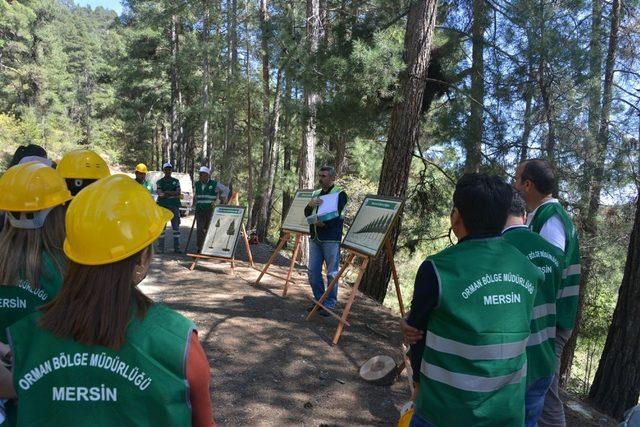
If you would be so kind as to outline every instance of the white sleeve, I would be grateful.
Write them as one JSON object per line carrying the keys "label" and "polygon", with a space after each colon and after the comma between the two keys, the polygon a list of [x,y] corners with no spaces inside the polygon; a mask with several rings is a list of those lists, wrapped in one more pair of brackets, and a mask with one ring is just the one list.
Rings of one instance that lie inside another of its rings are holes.
{"label": "white sleeve", "polygon": [[559,215],[555,214],[550,218],[545,223],[541,229],[539,234],[546,240],[555,246],[559,248],[564,252],[565,251],[566,241],[564,226],[561,219]]}
{"label": "white sleeve", "polygon": [[217,183],[217,185],[216,190],[221,192],[222,197],[225,199],[227,199],[228,198],[230,189],[224,185],[220,183]]}

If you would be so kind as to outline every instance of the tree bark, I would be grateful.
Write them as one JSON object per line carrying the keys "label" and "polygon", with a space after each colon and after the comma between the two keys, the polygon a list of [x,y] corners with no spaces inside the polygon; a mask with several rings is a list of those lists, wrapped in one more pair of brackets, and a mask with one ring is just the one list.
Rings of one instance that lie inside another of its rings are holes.
{"label": "tree bark", "polygon": [[268,0],[261,0],[260,7],[259,17],[261,32],[262,81],[262,113],[263,121],[262,144],[262,159],[260,173],[255,201],[252,213],[252,227],[257,228],[257,224],[261,207],[264,202],[264,193],[267,187],[266,184],[268,173],[270,153],[269,141],[270,105],[270,84],[269,61],[269,54],[268,45],[269,41],[268,6]]}
{"label": "tree bark", "polygon": [[[602,92],[602,104],[595,153],[595,160],[589,194],[589,202],[583,239],[589,241],[596,238],[598,229],[597,216],[600,205],[601,190],[604,177],[606,153],[609,141],[609,124],[613,94],[613,84],[615,63],[618,44],[618,37],[620,21],[621,0],[614,0],[612,6],[609,40],[605,68],[604,82]],[[581,278],[579,300],[575,327],[573,335],[566,345],[561,362],[561,375],[565,382],[568,380],[575,350],[577,338],[580,331],[586,285],[590,277],[593,261],[593,251],[587,251],[582,260]]]}
{"label": "tree bark", "polygon": [[250,82],[251,74],[250,45],[250,38],[248,36],[246,42],[246,65],[246,76],[249,83],[246,85],[247,89],[246,99],[247,107],[247,129],[246,133],[247,139],[247,195],[248,199],[247,212],[247,223],[251,229],[252,219],[252,213],[254,200],[253,177],[253,163],[252,120],[252,101],[251,86]]}
{"label": "tree bark", "polygon": [[527,80],[524,87],[524,92],[523,96],[525,101],[525,107],[523,125],[523,131],[521,143],[520,158],[520,162],[526,161],[528,154],[528,149],[530,136],[532,128],[532,110],[534,94],[535,73],[534,68],[534,62],[532,48],[532,42],[533,34],[529,31],[527,31],[527,70]]}
{"label": "tree bark", "polygon": [[345,172],[347,164],[346,160],[347,148],[347,135],[346,131],[344,131],[338,135],[336,139],[335,162],[335,168],[337,176],[341,176]]}
{"label": "tree bark", "polygon": [[[317,107],[320,102],[320,96],[316,88],[308,84],[304,89],[304,103],[305,109],[302,140],[299,163],[299,188],[313,188],[315,181],[315,150],[317,142],[317,136],[316,132],[317,122]],[[322,37],[322,30],[320,0],[307,0],[306,9],[307,24],[306,25],[309,55],[312,62],[319,49],[319,45]]]}
{"label": "tree bark", "polygon": [[287,72],[285,75],[285,98],[283,104],[283,132],[285,139],[283,142],[283,171],[284,183],[282,193],[282,214],[281,223],[283,222],[287,214],[293,199],[293,195],[286,178],[293,174],[292,165],[292,149],[290,139],[288,138],[290,129],[291,119],[291,109],[290,105],[291,99],[291,80]]}
{"label": "tree bark", "polygon": [[[409,11],[404,42],[404,61],[407,67],[401,78],[401,89],[402,99],[394,103],[377,194],[403,198],[406,194],[413,150],[420,136],[420,113],[425,87],[424,80],[427,74],[437,10],[437,0],[412,1]],[[384,301],[391,272],[386,257],[380,256],[369,264],[361,284],[362,292],[380,302]],[[394,253],[401,224],[402,213],[400,213],[398,220],[391,233],[391,241]]]}
{"label": "tree bark", "polygon": [[589,393],[589,399],[595,408],[619,420],[626,410],[637,404],[640,393],[640,359],[638,355],[640,351],[640,319],[637,308],[637,302],[640,298],[640,193],[636,205],[634,226],[630,236],[626,262],[623,279],[619,290],[617,302],[612,321],[594,380]]}
{"label": "tree bark", "polygon": [[473,0],[472,46],[471,92],[471,98],[470,115],[465,143],[466,154],[465,167],[465,172],[478,172],[480,168],[482,157],[482,152],[484,101],[484,33],[486,25],[486,6],[484,0]]}
{"label": "tree bark", "polygon": [[546,48],[544,35],[545,29],[544,1],[540,1],[539,14],[540,25],[539,44],[538,82],[543,103],[543,107],[545,118],[547,125],[547,139],[545,144],[543,150],[549,163],[555,166],[555,150],[556,142],[555,117],[554,106],[551,97],[550,88],[551,90],[551,82],[546,73],[548,66],[546,59]]}
{"label": "tree bark", "polygon": [[237,23],[237,4],[236,0],[229,0],[227,11],[228,15],[227,20],[228,26],[227,37],[228,50],[227,91],[226,95],[227,107],[225,126],[225,135],[223,157],[221,170],[223,171],[223,182],[230,187],[232,186],[235,174],[236,136],[236,119],[234,97],[234,89],[236,82],[238,71]]}
{"label": "tree bark", "polygon": [[[321,100],[317,88],[307,83],[304,89],[304,105],[302,143],[299,154],[298,168],[299,180],[298,184],[299,188],[313,188],[315,183],[315,153],[317,141],[316,126],[317,128],[317,108]],[[307,0],[306,5],[306,16],[307,20],[306,27],[309,57],[312,64],[318,51],[320,43],[323,37],[323,31],[321,19],[323,13],[321,9],[320,0]],[[308,260],[308,239],[305,237],[302,241],[300,248],[302,261],[305,265]],[[315,70],[312,70],[309,74],[313,74]]]}
{"label": "tree bark", "polygon": [[267,167],[262,168],[261,180],[264,186],[258,209],[258,217],[256,223],[256,233],[259,239],[264,240],[267,236],[271,209],[273,201],[273,191],[278,160],[279,146],[278,139],[279,123],[281,112],[281,97],[282,67],[278,71],[274,96],[275,97],[273,111],[267,118],[269,123],[269,128],[268,137],[266,142],[268,149]]}
{"label": "tree bark", "polygon": [[171,67],[171,107],[170,111],[171,121],[171,156],[169,160],[173,165],[178,161],[179,140],[179,98],[178,94],[179,90],[178,81],[178,51],[179,47],[178,28],[178,16],[174,13],[171,18],[170,37],[171,35],[171,56],[172,60]]}
{"label": "tree bark", "polygon": [[202,132],[202,147],[201,160],[202,164],[210,168],[211,166],[209,144],[209,100],[210,78],[210,63],[209,44],[211,25],[209,2],[205,1],[202,38],[203,50],[203,91],[202,95],[203,103],[203,109],[202,113],[203,117]]}

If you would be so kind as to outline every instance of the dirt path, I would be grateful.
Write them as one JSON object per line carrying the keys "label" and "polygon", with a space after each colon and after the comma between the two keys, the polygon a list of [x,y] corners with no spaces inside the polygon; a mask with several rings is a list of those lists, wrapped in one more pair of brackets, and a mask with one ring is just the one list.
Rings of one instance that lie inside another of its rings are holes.
{"label": "dirt path", "polygon": [[[395,425],[399,416],[399,410],[409,397],[406,375],[390,387],[373,386],[362,381],[357,373],[360,365],[376,354],[386,354],[400,362],[400,337],[397,332],[398,316],[367,298],[358,296],[350,317],[351,327],[346,327],[338,347],[330,344],[338,322],[334,319],[317,316],[309,322],[304,321],[311,294],[303,270],[294,273],[298,283],[291,286],[287,298],[282,298],[282,281],[266,275],[259,286],[252,285],[260,272],[241,262],[232,276],[228,263],[211,262],[201,263],[194,272],[187,270],[192,260],[186,256],[169,253],[155,256],[149,276],[141,285],[142,290],[157,301],[163,302],[195,321],[212,368],[212,396],[216,421],[221,425],[245,426],[274,425],[332,426],[337,425]],[[567,410],[567,426],[616,425],[598,417],[589,418],[578,412]],[[257,268],[261,268],[273,251],[268,245],[251,245]],[[278,257],[273,272],[284,276],[288,258]],[[183,218],[182,231],[183,248],[186,241],[193,217]],[[339,300],[343,303],[350,290],[340,287]],[[246,259],[243,245],[238,245],[238,259]],[[189,251],[195,251],[195,230]]]}
{"label": "dirt path", "polygon": [[[150,274],[140,287],[155,300],[164,302],[195,321],[212,367],[212,393],[216,421],[222,425],[391,425],[397,420],[400,408],[409,397],[406,377],[390,387],[372,386],[360,380],[358,370],[361,364],[374,355],[386,354],[400,360],[400,338],[396,333],[397,317],[385,308],[365,298],[357,298],[350,318],[351,326],[346,329],[338,346],[330,345],[338,321],[318,316],[310,322],[304,321],[311,293],[304,275],[297,274],[297,284],[291,286],[287,298],[282,298],[282,281],[266,276],[258,287],[252,284],[260,273],[242,262],[233,276],[227,263],[203,263],[193,272],[188,270],[189,262],[186,256],[169,254],[155,256]],[[271,249],[254,246],[256,262],[264,262],[271,253]],[[183,219],[182,235],[186,242],[191,218]],[[281,257],[277,262],[284,265],[287,260]],[[286,272],[279,265],[273,271]],[[347,293],[341,288],[343,300]],[[373,333],[368,326],[381,333]],[[239,250],[242,259],[244,250]]]}

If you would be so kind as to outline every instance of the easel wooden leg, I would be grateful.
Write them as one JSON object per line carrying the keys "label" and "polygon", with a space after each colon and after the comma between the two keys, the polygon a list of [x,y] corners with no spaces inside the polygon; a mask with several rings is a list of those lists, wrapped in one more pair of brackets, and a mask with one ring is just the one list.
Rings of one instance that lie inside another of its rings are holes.
{"label": "easel wooden leg", "polygon": [[232,258],[231,261],[231,269],[232,275],[235,275],[235,258]]}
{"label": "easel wooden leg", "polygon": [[288,271],[286,278],[282,296],[284,297],[286,296],[292,272],[295,265],[296,259],[300,246],[301,234],[296,234],[296,237],[292,256]]}
{"label": "easel wooden leg", "polygon": [[397,272],[394,261],[392,247],[390,241],[387,239],[385,242],[385,251],[387,255],[388,261],[390,263],[393,281],[394,281],[396,292],[399,304],[399,309],[403,318],[405,315],[405,311],[399,281]]}
{"label": "easel wooden leg", "polygon": [[338,326],[332,342],[335,346],[338,342],[342,333],[346,320],[350,313],[351,307],[356,297],[360,282],[366,270],[369,260],[368,256],[364,260],[361,266],[359,267],[360,271],[353,287],[347,303],[344,309]]}
{"label": "easel wooden leg", "polygon": [[249,243],[247,234],[246,229],[244,224],[242,224],[242,232],[244,237],[244,241],[248,259],[251,267],[252,267],[253,269],[254,265],[252,254]]}
{"label": "easel wooden leg", "polygon": [[281,250],[289,239],[291,233],[285,232],[274,252],[261,272],[255,283],[256,285],[260,282],[262,278]]}
{"label": "easel wooden leg", "polygon": [[347,268],[350,266],[355,256],[354,252],[350,254],[345,263],[331,282],[326,289],[319,301],[316,301],[314,307],[304,320],[309,320],[317,311],[321,307],[323,302],[327,299],[328,295],[337,284],[339,279]]}
{"label": "easel wooden leg", "polygon": [[194,270],[196,266],[199,259],[197,258],[195,258],[192,264],[189,269],[192,271]]}

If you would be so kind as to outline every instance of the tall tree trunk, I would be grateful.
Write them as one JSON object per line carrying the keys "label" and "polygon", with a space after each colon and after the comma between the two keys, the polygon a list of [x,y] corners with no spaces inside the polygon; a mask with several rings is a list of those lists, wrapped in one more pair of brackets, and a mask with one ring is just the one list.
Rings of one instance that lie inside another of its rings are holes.
{"label": "tall tree trunk", "polygon": [[170,30],[171,36],[171,56],[172,60],[171,65],[171,109],[170,113],[171,117],[171,155],[170,162],[175,165],[178,159],[179,141],[179,102],[178,71],[178,51],[179,47],[178,28],[178,16],[174,13],[171,18],[171,26]]}
{"label": "tall tree trunk", "polygon": [[640,318],[637,308],[637,303],[640,298],[640,193],[636,205],[634,226],[630,236],[626,262],[623,279],[618,294],[618,298],[612,321],[594,380],[589,393],[589,400],[597,409],[619,420],[626,410],[637,404],[640,393],[640,359],[638,355],[640,348]]}
{"label": "tall tree trunk", "polygon": [[[595,160],[589,194],[589,202],[587,216],[584,223],[585,227],[583,240],[591,241],[596,238],[598,229],[597,216],[600,205],[601,190],[604,177],[606,153],[609,142],[609,123],[613,96],[614,72],[618,42],[618,37],[620,21],[621,0],[614,0],[612,6],[609,40],[605,68],[604,82],[602,92],[602,104],[595,153]],[[570,368],[572,364],[578,335],[580,331],[586,285],[591,273],[593,261],[593,251],[587,251],[587,255],[583,257],[582,262],[580,290],[576,323],[573,335],[566,345],[561,362],[561,375],[566,382],[570,374]]]}
{"label": "tall tree trunk", "polygon": [[555,165],[555,156],[556,134],[554,106],[551,97],[551,81],[546,72],[548,67],[546,59],[545,24],[546,20],[544,8],[545,4],[544,0],[541,0],[539,8],[540,31],[539,38],[539,47],[538,82],[543,103],[543,107],[545,118],[547,125],[547,139],[543,149],[546,157],[550,164]]}
{"label": "tall tree trunk", "polygon": [[534,92],[535,75],[532,43],[533,34],[529,31],[527,31],[527,61],[528,59],[527,68],[527,80],[524,87],[524,95],[525,107],[523,125],[523,131],[521,143],[520,158],[520,162],[526,161],[528,154],[528,149],[530,136],[532,128],[532,111]]}
{"label": "tall tree trunk", "polygon": [[486,8],[484,0],[473,0],[472,46],[471,92],[471,110],[470,115],[465,143],[466,154],[465,167],[465,172],[475,172],[479,171],[482,159],[483,120],[484,106],[484,33],[486,25]]}
{"label": "tall tree trunk", "polygon": [[335,168],[337,176],[341,176],[344,172],[346,168],[346,160],[347,132],[343,131],[338,135],[336,140],[335,161]]}
{"label": "tall tree trunk", "polygon": [[[304,89],[304,106],[303,123],[302,142],[299,154],[298,168],[299,178],[299,188],[313,188],[315,183],[315,164],[317,137],[316,129],[317,125],[317,108],[321,100],[316,85],[307,83]],[[321,18],[321,13],[320,0],[307,0],[306,5],[306,28],[308,48],[310,61],[313,62],[318,51],[323,34]],[[306,238],[302,241],[301,252],[302,260],[306,265],[308,258],[308,242]],[[309,74],[313,75],[316,70],[311,70]]]}
{"label": "tall tree trunk", "polygon": [[258,217],[256,223],[256,233],[259,239],[264,240],[267,235],[273,196],[273,189],[277,167],[279,148],[278,138],[279,126],[279,122],[281,114],[281,104],[282,92],[281,88],[282,76],[282,68],[280,68],[277,74],[276,87],[274,93],[274,104],[272,113],[267,118],[269,122],[269,131],[266,143],[269,148],[267,163],[267,167],[261,170],[265,173],[260,177],[265,187],[263,191],[258,210]]}
{"label": "tall tree trunk", "polygon": [[258,182],[257,194],[255,198],[252,214],[253,227],[257,228],[257,224],[261,207],[265,203],[264,199],[267,186],[266,181],[268,176],[268,172],[270,156],[269,135],[270,119],[270,87],[269,58],[269,29],[268,0],[261,0],[259,16],[261,32],[262,79],[262,85],[263,89],[262,98],[262,113],[263,121],[262,144],[262,159],[260,173],[260,178]]}
{"label": "tall tree trunk", "polygon": [[235,147],[236,133],[235,128],[236,124],[235,105],[233,101],[234,97],[238,68],[237,29],[237,4],[236,0],[229,0],[227,9],[228,17],[227,21],[228,25],[227,35],[228,39],[228,57],[226,106],[227,110],[225,126],[225,145],[223,154],[222,169],[224,171],[223,180],[228,186],[232,186],[235,170],[234,166],[235,162]]}
{"label": "tall tree trunk", "polygon": [[[580,208],[580,221],[581,235],[583,236],[581,248],[582,256],[582,270],[580,287],[583,293],[589,281],[593,259],[593,253],[595,249],[593,245],[597,225],[590,209],[594,172],[597,163],[596,156],[598,141],[599,126],[602,106],[601,102],[602,96],[602,66],[603,58],[601,38],[602,34],[602,0],[593,0],[592,5],[592,15],[589,58],[590,62],[588,99],[589,97],[588,126],[589,134],[584,143],[583,150],[584,160],[582,170],[583,176],[578,185],[581,193]],[[564,385],[570,378],[578,331],[576,330],[572,339],[566,344],[561,366],[561,380]],[[577,321],[582,319],[582,299],[578,309]]]}
{"label": "tall tree trunk", "polygon": [[202,93],[203,105],[202,113],[203,117],[202,132],[202,147],[201,160],[202,164],[210,168],[211,167],[209,141],[209,100],[210,78],[210,47],[209,43],[211,27],[210,11],[209,2],[205,0],[205,6],[203,24],[202,42],[204,54],[203,55],[203,89]]}
{"label": "tall tree trunk", "polygon": [[[602,0],[592,0],[592,6],[591,31],[589,49],[589,57],[590,63],[588,87],[588,98],[589,102],[588,115],[588,128],[589,134],[584,143],[582,152],[584,157],[582,170],[583,176],[579,183],[579,187],[581,195],[580,207],[581,211],[581,225],[584,231],[585,226],[586,214],[589,203],[589,195],[595,164],[595,152],[597,144],[601,111],[602,83],[602,69],[603,57],[601,37],[602,37]],[[583,248],[585,254],[589,252],[589,248]]]}
{"label": "tall tree trunk", "polygon": [[[246,37],[246,49],[245,62],[247,85],[246,104],[247,102],[247,129],[246,133],[247,141],[247,195],[248,199],[247,212],[247,224],[251,229],[252,219],[252,214],[254,199],[253,176],[253,161],[252,120],[252,115],[251,70],[250,47],[250,38]],[[248,2],[247,4],[247,16],[248,14]]]}
{"label": "tall tree trunk", "polygon": [[281,209],[282,215],[281,221],[283,223],[293,199],[293,195],[287,178],[293,174],[292,165],[292,151],[291,142],[289,136],[291,120],[291,81],[287,72],[285,75],[285,98],[283,104],[283,132],[284,136],[283,145],[283,168],[282,211]]}
{"label": "tall tree trunk", "polygon": [[[316,125],[317,127],[317,107],[320,102],[320,96],[315,85],[309,84],[304,88],[304,106],[305,110],[303,127],[302,144],[300,152],[299,171],[299,188],[312,188],[315,183],[315,150],[317,142]],[[322,37],[322,30],[320,0],[307,0],[306,7],[306,12],[307,22],[306,26],[309,55],[312,62],[318,51],[320,42]],[[309,72],[313,76],[313,70]]]}
{"label": "tall tree trunk", "polygon": [[[409,11],[404,42],[404,62],[408,67],[401,77],[401,89],[402,99],[394,103],[377,194],[403,198],[406,193],[413,152],[420,135],[420,112],[422,104],[431,48],[434,28],[436,20],[437,0],[412,1]],[[390,276],[390,268],[385,256],[380,256],[369,265],[362,281],[361,290],[367,295],[380,302],[384,301]],[[401,214],[391,233],[391,240],[394,253],[401,224]]]}

